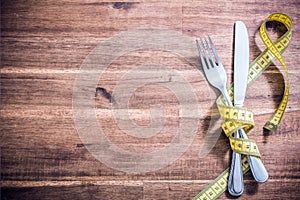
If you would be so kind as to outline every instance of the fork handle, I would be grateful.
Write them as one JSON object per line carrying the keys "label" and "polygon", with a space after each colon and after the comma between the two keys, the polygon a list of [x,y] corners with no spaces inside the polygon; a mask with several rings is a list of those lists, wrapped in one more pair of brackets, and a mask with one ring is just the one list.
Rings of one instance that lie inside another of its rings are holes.
{"label": "fork handle", "polygon": [[[242,166],[241,158],[241,154],[238,153],[234,151],[232,153],[231,167],[230,167],[228,183],[228,192],[233,196],[239,196],[243,193],[244,189],[243,177]],[[226,88],[224,88],[222,93],[226,102],[227,105],[229,106],[233,106]],[[239,138],[239,133],[237,130],[234,135],[234,137]]]}
{"label": "fork handle", "polygon": [[221,90],[225,92],[222,92],[222,94],[223,95],[227,105],[229,106],[233,106],[233,103],[231,102],[230,97],[228,93],[226,88],[223,88],[223,90]]}

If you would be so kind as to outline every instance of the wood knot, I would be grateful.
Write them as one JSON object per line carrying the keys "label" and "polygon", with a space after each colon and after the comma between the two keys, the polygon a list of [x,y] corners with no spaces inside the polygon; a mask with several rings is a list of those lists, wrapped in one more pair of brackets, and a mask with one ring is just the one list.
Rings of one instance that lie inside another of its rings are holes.
{"label": "wood knot", "polygon": [[114,3],[113,4],[113,8],[116,9],[120,9],[129,10],[127,9],[131,8],[131,6],[135,3],[131,2],[116,2]]}
{"label": "wood knot", "polygon": [[106,89],[101,87],[97,87],[96,90],[95,96],[99,96],[97,95],[99,94],[105,98],[109,100],[110,103],[114,102],[113,101],[113,99],[110,93],[109,92],[108,93]]}

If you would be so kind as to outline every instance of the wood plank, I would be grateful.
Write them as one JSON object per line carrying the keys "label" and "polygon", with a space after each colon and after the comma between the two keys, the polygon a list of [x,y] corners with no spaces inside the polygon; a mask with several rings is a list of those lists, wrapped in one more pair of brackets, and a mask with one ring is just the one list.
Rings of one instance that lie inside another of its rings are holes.
{"label": "wood plank", "polygon": [[[30,187],[13,188],[11,187],[1,187],[2,199],[41,199],[41,197],[44,199],[70,199],[68,198],[77,199],[81,198],[88,199],[143,199],[143,188],[138,186],[111,185],[102,185],[84,184],[77,186],[52,186]],[[45,197],[45,193],[47,194]]]}
{"label": "wood plank", "polygon": [[[96,182],[90,183],[83,183],[80,185],[62,185],[66,182],[63,182],[58,186],[47,183],[49,185],[30,187],[31,186],[13,187],[9,187],[5,186],[1,188],[2,198],[5,199],[63,199],[67,198],[78,199],[83,199],[81,198],[90,199],[96,198],[105,199],[173,199],[192,199],[196,193],[204,187],[207,183],[196,181],[187,181],[182,180],[178,181],[146,181],[142,183],[137,182],[135,186],[133,182],[129,185],[125,185],[111,184],[105,185],[105,183],[97,184]],[[252,180],[245,180],[245,192],[240,199],[258,198],[261,199],[270,199],[270,193],[274,199],[279,199],[283,198],[290,199],[296,199],[300,197],[296,190],[291,190],[289,189],[300,185],[299,181],[295,181],[294,183],[284,180],[280,182],[275,180],[269,180],[267,184],[259,184]],[[224,193],[219,199],[230,199],[229,193]],[[270,191],[269,188],[275,188]]]}

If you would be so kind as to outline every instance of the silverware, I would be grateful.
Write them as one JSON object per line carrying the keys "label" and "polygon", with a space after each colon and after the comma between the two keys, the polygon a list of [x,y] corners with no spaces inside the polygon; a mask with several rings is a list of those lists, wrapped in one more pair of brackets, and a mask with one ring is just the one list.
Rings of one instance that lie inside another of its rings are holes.
{"label": "silverware", "polygon": [[[244,23],[238,20],[235,24],[235,36],[234,59],[234,106],[238,107],[242,107],[244,102],[246,91],[247,85],[247,81],[249,65],[249,41],[248,36],[247,29]],[[268,178],[268,174],[260,158],[254,157],[256,156],[251,156],[247,155],[248,161],[250,165],[251,170],[254,177],[257,182],[265,182]],[[243,128],[238,131],[242,138],[247,139],[249,138],[247,136]]]}
{"label": "silverware", "polygon": [[[200,37],[200,43],[196,40],[199,55],[205,75],[209,83],[220,91],[224,97],[224,98],[228,106],[233,106],[226,88],[227,76],[221,61],[218,56],[212,41],[208,35],[209,45],[205,37],[204,40],[205,44]],[[242,170],[241,155],[233,151],[232,158],[232,163],[230,171],[230,175],[228,184],[228,186],[230,182],[230,187],[228,187],[230,194],[234,196],[239,196],[243,191],[243,179]],[[213,59],[212,53],[213,53],[216,60]],[[238,136],[238,134],[235,135]]]}
{"label": "silverware", "polygon": [[[210,37],[208,35],[209,45],[206,39],[204,37],[205,45],[202,39],[200,37],[200,45],[197,39],[196,41],[199,54],[199,55],[201,62],[206,78],[209,83],[220,91],[225,98],[226,103],[230,106],[232,106],[232,101],[231,103],[230,98],[226,88],[226,84],[227,80],[226,73],[220,59],[219,58]],[[213,58],[212,53],[214,54],[215,59]]]}
{"label": "silverware", "polygon": [[[210,37],[208,35],[208,41],[205,37],[203,41],[200,37],[200,42],[196,40],[199,55],[205,75],[209,83],[220,91],[223,95],[227,105],[232,106],[232,103],[226,89],[226,82],[227,80],[226,73],[220,59],[219,58]],[[232,171],[229,178],[228,187],[229,193],[234,196],[239,196],[242,194],[244,185],[243,183],[242,166],[241,161],[240,154],[233,152],[233,157],[231,169]],[[240,40],[246,39],[244,35],[242,38],[237,40],[235,44],[235,58],[240,57],[239,59],[235,60],[235,68],[240,65],[242,66],[247,64],[246,69],[248,71],[249,63],[249,50],[248,33],[246,40],[247,44],[245,43],[240,46]],[[261,182],[265,182],[268,178],[268,174],[262,162],[259,158],[252,156],[248,156],[248,160],[254,177],[256,181]],[[238,82],[243,80],[243,83],[235,83],[235,85],[241,85],[240,90],[235,92],[235,102],[236,106],[243,106],[247,84],[247,80],[248,72],[244,71],[241,78],[236,78],[241,76],[239,75],[235,75],[235,80]],[[235,134],[238,138],[240,134],[243,138],[247,139],[247,136],[242,128],[238,133]],[[239,52],[243,50],[238,48],[243,48],[243,46],[247,46],[243,52],[244,56],[237,52]],[[240,22],[238,22],[236,27],[240,27]],[[236,33],[240,31],[237,29]],[[244,32],[247,31],[245,28]],[[235,90],[238,88],[236,86]]]}
{"label": "silverware", "polygon": [[[249,43],[248,34],[245,26],[242,22],[238,21],[235,24],[235,31],[234,54],[234,106],[241,107],[243,106],[244,99],[246,91],[247,85],[248,70],[249,62]],[[228,189],[229,193],[233,196],[239,196],[242,194],[244,186],[243,180],[243,176],[240,164],[241,155],[233,151],[229,177],[228,182]],[[234,137],[239,138],[240,136],[240,131],[236,131]],[[242,174],[237,176],[242,178],[238,180],[234,178],[238,175],[235,173],[240,173]],[[238,167],[238,169],[235,168]]]}

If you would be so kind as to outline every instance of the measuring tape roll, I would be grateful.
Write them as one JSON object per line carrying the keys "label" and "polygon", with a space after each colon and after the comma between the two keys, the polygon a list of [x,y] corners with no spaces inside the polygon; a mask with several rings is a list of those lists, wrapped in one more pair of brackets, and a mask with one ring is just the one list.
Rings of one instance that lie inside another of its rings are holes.
{"label": "measuring tape roll", "polygon": [[[260,76],[275,59],[278,59],[285,71],[285,84],[286,86],[283,97],[278,107],[269,121],[265,124],[264,128],[272,131],[276,131],[287,106],[290,85],[288,77],[288,71],[285,63],[282,54],[289,44],[291,39],[292,29],[292,23],[291,19],[288,15],[280,13],[273,13],[261,24],[259,32],[260,32],[260,36],[267,48],[250,64],[248,76],[248,87],[252,85],[255,80]],[[221,95],[217,100],[218,109],[223,120],[222,129],[229,138],[231,147],[234,151],[249,155],[260,156],[257,145],[254,140],[247,140],[234,138],[232,134],[237,130],[244,127],[245,133],[249,132],[254,125],[253,114],[251,111],[245,108],[238,108],[226,106],[223,98]],[[215,180],[196,196],[192,200],[208,200],[217,199],[227,188],[229,173],[229,167],[221,174]],[[266,23],[269,21],[275,21],[280,22],[286,26],[287,32],[273,43],[269,37],[266,30]],[[247,156],[243,155],[242,162],[243,173],[246,173],[250,168],[247,160]],[[233,84],[227,88],[232,101],[233,99]]]}
{"label": "measuring tape roll", "polygon": [[[264,128],[265,128],[271,131],[275,131],[277,129],[280,122],[282,118],[286,108],[288,100],[290,85],[288,75],[288,71],[286,65],[282,56],[282,53],[290,43],[292,31],[291,30],[292,26],[292,22],[291,18],[287,15],[280,13],[273,13],[275,14],[270,15],[260,28],[260,36],[262,39],[267,48],[267,50],[265,54],[265,57],[269,57],[270,60],[278,59],[284,69],[286,78],[285,81],[286,86],[283,98],[280,103],[278,108],[272,116],[270,120],[265,124]],[[285,34],[274,43],[271,40],[268,35],[266,31],[266,21],[276,21],[280,22],[286,26],[288,30]],[[261,63],[261,67],[264,68],[264,64],[265,63]],[[271,63],[272,62],[267,62],[269,63],[265,68],[267,68]]]}
{"label": "measuring tape roll", "polygon": [[[254,126],[254,120],[252,111],[246,108],[235,107],[227,106],[225,105],[224,100],[221,95],[217,100],[217,105],[221,116],[224,121],[222,124],[222,128],[227,137],[229,138],[231,149],[241,154],[245,154],[260,157],[259,151],[255,141],[254,140],[239,138],[234,138],[233,133],[242,128],[243,128],[247,134]],[[231,85],[228,90],[232,102],[233,99],[233,88]]]}

